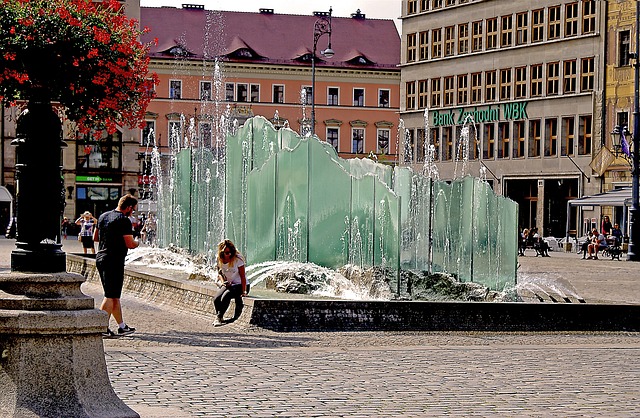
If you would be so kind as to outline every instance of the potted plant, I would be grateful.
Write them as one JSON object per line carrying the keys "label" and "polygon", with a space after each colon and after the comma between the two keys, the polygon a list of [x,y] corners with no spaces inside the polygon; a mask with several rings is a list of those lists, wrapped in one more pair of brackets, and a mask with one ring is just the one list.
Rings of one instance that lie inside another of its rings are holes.
{"label": "potted plant", "polygon": [[2,0],[0,7],[0,95],[3,105],[13,105],[20,101],[27,101],[27,107],[18,120],[16,145],[17,207],[17,248],[12,255],[12,270],[35,271],[30,258],[35,251],[43,271],[64,271],[64,256],[57,241],[64,193],[60,170],[61,124],[58,115],[52,108],[52,101],[64,109],[65,118],[76,123],[79,131],[86,134],[92,131],[98,136],[105,130],[113,134],[119,126],[136,127],[143,123],[146,107],[152,98],[157,75],[148,73],[148,52],[150,45],[141,43],[139,37],[149,29],[140,29],[136,21],[125,16],[120,2],[113,0],[94,2],[90,0]]}

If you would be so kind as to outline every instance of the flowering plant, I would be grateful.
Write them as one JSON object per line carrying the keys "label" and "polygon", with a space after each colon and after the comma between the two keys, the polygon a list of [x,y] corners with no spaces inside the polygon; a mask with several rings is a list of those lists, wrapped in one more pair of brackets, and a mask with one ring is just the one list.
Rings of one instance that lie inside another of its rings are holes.
{"label": "flowering plant", "polygon": [[122,11],[122,6],[117,0],[105,0],[95,3],[90,0],[0,0],[0,97],[4,104],[13,105],[18,100],[30,99],[43,92],[66,108],[66,117],[77,124],[81,133],[88,133],[90,129],[115,132],[117,125],[139,126],[143,120],[147,105],[154,96],[154,87],[158,81],[156,74],[148,74],[149,57],[147,53],[151,44],[142,44],[139,40],[140,34],[148,32],[148,27],[140,31],[137,20],[127,18]]}

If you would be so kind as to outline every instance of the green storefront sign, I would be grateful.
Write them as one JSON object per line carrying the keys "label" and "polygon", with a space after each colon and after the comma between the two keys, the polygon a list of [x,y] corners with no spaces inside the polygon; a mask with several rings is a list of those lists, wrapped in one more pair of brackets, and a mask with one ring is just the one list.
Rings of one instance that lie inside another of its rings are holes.
{"label": "green storefront sign", "polygon": [[109,177],[91,176],[85,176],[77,175],[76,178],[76,182],[101,183],[99,182],[113,182],[113,178]]}
{"label": "green storefront sign", "polygon": [[453,109],[445,112],[437,111],[432,111],[432,126],[436,127],[440,126],[461,125],[465,123],[468,119],[472,118],[475,123],[480,123],[515,120],[528,119],[527,108],[528,102],[524,101],[525,102],[507,103],[500,105],[491,105],[479,108],[478,107]]}

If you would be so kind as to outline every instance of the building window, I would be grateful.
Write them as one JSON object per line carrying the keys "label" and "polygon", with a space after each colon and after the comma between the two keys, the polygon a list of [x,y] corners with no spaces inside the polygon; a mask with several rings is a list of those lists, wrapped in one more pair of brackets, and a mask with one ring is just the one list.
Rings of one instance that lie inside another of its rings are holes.
{"label": "building window", "polygon": [[357,107],[363,107],[364,105],[364,89],[356,88],[354,89],[353,90],[353,105]]}
{"label": "building window", "polygon": [[559,65],[558,61],[553,63],[547,63],[547,95],[555,95],[559,94],[559,82],[560,78],[559,71]]}
{"label": "building window", "polygon": [[170,83],[169,92],[169,98],[172,99],[181,99],[181,91],[182,81],[180,80],[170,80],[169,83]]}
{"label": "building window", "polygon": [[431,107],[435,108],[440,107],[442,102],[441,98],[442,94],[441,89],[441,79],[437,78],[439,79],[432,79],[431,82]]}
{"label": "building window", "polygon": [[378,107],[382,107],[386,108],[390,107],[390,90],[386,89],[379,89],[378,92]]}
{"label": "building window", "polygon": [[588,58],[583,58],[581,61],[581,92],[594,91],[595,69],[595,65],[593,56]]}
{"label": "building window", "polygon": [[209,81],[200,81],[200,100],[206,101],[210,101],[213,99],[212,94],[212,83]]}
{"label": "building window", "polygon": [[285,98],[284,89],[284,85],[273,85],[273,97],[272,99],[273,103],[284,103],[284,96]]}
{"label": "building window", "polygon": [[364,149],[365,129],[363,128],[352,128],[352,148],[351,152],[356,154],[360,154],[364,153]]}
{"label": "building window", "polygon": [[417,7],[418,1],[416,0],[408,0],[407,5],[407,14],[413,14],[417,13]]}
{"label": "building window", "polygon": [[492,102],[497,100],[497,71],[494,70],[485,72],[485,81],[486,89],[485,100],[488,102]]}
{"label": "building window", "polygon": [[544,9],[532,10],[532,43],[541,42],[544,40]]}
{"label": "building window", "polygon": [[578,2],[574,2],[566,5],[565,8],[565,37],[569,37],[578,35]]}
{"label": "building window", "polygon": [[407,62],[414,62],[416,59],[416,33],[412,33],[407,35]]}
{"label": "building window", "polygon": [[329,87],[327,90],[327,103],[328,105],[337,106],[339,103],[339,88],[337,87]]}
{"label": "building window", "polygon": [[576,60],[570,60],[563,63],[564,67],[563,80],[563,93],[576,93],[576,76],[577,78]]}
{"label": "building window", "polygon": [[260,85],[258,84],[251,84],[250,87],[250,101],[254,103],[256,103],[260,102]]}
{"label": "building window", "polygon": [[451,161],[453,157],[454,146],[453,131],[453,127],[448,126],[443,128],[442,132],[443,132],[442,142],[443,146],[443,150],[442,161]]}
{"label": "building window", "polygon": [[493,160],[495,157],[495,124],[489,123],[484,125],[483,134],[483,159],[488,160]]}
{"label": "building window", "polygon": [[521,99],[527,96],[527,67],[520,67],[515,69],[515,73],[516,77],[515,82],[515,99]]}
{"label": "building window", "polygon": [[512,78],[512,72],[510,68],[508,69],[504,69],[500,70],[500,100],[511,100]]}
{"label": "building window", "polygon": [[557,156],[557,119],[546,119],[545,122],[544,155],[546,156]]}
{"label": "building window", "polygon": [[432,45],[431,58],[438,58],[442,56],[442,34],[441,29],[433,29],[431,32]]}
{"label": "building window", "polygon": [[457,104],[468,104],[468,74],[463,75],[458,75],[457,80]]}
{"label": "building window", "polygon": [[516,121],[513,126],[514,128],[514,139],[513,154],[513,158],[524,158],[525,154],[525,139],[526,135],[525,130],[525,121]]}
{"label": "building window", "polygon": [[182,125],[180,121],[169,121],[168,127],[169,137],[169,148],[175,149],[182,146]]}
{"label": "building window", "polygon": [[487,50],[494,49],[498,47],[498,21],[495,17],[486,20],[487,27],[487,32],[486,39],[487,37],[486,46]]}
{"label": "building window", "polygon": [[155,121],[145,121],[145,125],[141,132],[141,146],[149,147],[153,147],[156,145],[155,140],[156,132],[155,125]]}
{"label": "building window", "polygon": [[389,155],[390,137],[390,129],[377,129],[377,141],[378,153]]}
{"label": "building window", "polygon": [[444,53],[445,56],[451,56],[455,54],[455,28],[452,26],[443,28],[445,32]]}
{"label": "building window", "polygon": [[531,66],[531,97],[538,97],[542,96],[543,92],[542,93],[543,83],[542,64],[536,64]]}
{"label": "building window", "polygon": [[428,42],[428,31],[424,31],[419,33],[419,59],[422,60],[427,60],[428,58],[429,43]]}
{"label": "building window", "polygon": [[625,126],[629,127],[629,116],[628,112],[624,111],[626,112],[618,112],[616,116],[616,125],[617,125],[621,127]]}
{"label": "building window", "polygon": [[225,99],[226,101],[233,102],[235,98],[235,87],[234,83],[225,83]]}
{"label": "building window", "polygon": [[501,47],[509,47],[513,45],[513,20],[511,15],[501,17]]}
{"label": "building window", "polygon": [[596,33],[596,0],[587,0],[582,2],[583,6],[583,34]]}
{"label": "building window", "polygon": [[524,12],[516,14],[516,45],[522,45],[528,43],[528,12]]}
{"label": "building window", "polygon": [[199,136],[201,144],[205,145],[206,146],[211,146],[212,144],[212,126],[210,122],[201,122],[199,125]]}
{"label": "building window", "polygon": [[469,52],[469,27],[467,23],[458,25],[458,37],[459,41],[458,46],[458,54],[465,54]]}
{"label": "building window", "polygon": [[477,21],[472,23],[472,52],[477,52],[482,50],[483,46],[483,30],[482,21]]}
{"label": "building window", "polygon": [[416,107],[416,90],[415,81],[411,81],[406,83],[406,109],[408,110],[415,109]]}
{"label": "building window", "polygon": [[432,0],[432,7],[433,9],[437,9],[442,8],[442,0]]}
{"label": "building window", "polygon": [[433,153],[433,159],[435,160],[439,160],[440,158],[440,143],[439,128],[433,128],[429,131],[431,132],[431,137],[432,145],[434,146]]}
{"label": "building window", "polygon": [[421,12],[428,11],[429,9],[429,4],[430,0],[420,0],[420,10]]}
{"label": "building window", "polygon": [[566,117],[562,119],[562,134],[563,132],[561,151],[561,155],[566,156],[573,156],[574,154],[575,129],[574,118],[572,117]]}
{"label": "building window", "polygon": [[302,104],[306,104],[310,105],[312,103],[313,99],[313,90],[312,86],[303,86],[301,90],[301,101],[305,102]]}
{"label": "building window", "polygon": [[418,83],[418,108],[421,109],[428,107],[428,80],[419,80]]}
{"label": "building window", "polygon": [[556,39],[560,39],[561,17],[561,13],[560,6],[553,6],[548,9],[549,22],[548,25],[548,40]]}
{"label": "building window", "polygon": [[592,126],[592,116],[580,116],[579,119],[578,146],[578,155],[587,155],[591,154],[591,148]]}
{"label": "building window", "polygon": [[415,143],[414,135],[414,131],[407,128],[404,140],[402,145],[403,147],[404,154],[403,158],[405,163],[409,163],[413,162],[414,149]]}
{"label": "building window", "polygon": [[248,84],[242,83],[237,83],[236,86],[236,101],[239,102],[248,102],[249,96],[248,98],[249,89],[248,91],[249,87]]}
{"label": "building window", "polygon": [[425,130],[420,128],[419,127],[416,131],[417,142],[416,147],[416,157],[415,161],[418,162],[424,162],[425,160]]}
{"label": "building window", "polygon": [[510,150],[510,131],[509,122],[500,122],[499,125],[499,136],[497,156],[499,158],[509,158]]}
{"label": "building window", "polygon": [[529,120],[529,146],[528,157],[540,157],[541,133],[541,120]]}
{"label": "building window", "polygon": [[475,73],[471,75],[471,103],[473,104],[482,102],[482,73]]}
{"label": "building window", "polygon": [[618,66],[626,66],[630,64],[630,30],[626,30],[620,32],[618,36]]}
{"label": "building window", "polygon": [[455,80],[453,76],[444,77],[444,106],[450,106],[454,105],[455,84]]}
{"label": "building window", "polygon": [[339,128],[331,127],[327,127],[326,133],[327,143],[329,143],[338,153],[339,132]]}

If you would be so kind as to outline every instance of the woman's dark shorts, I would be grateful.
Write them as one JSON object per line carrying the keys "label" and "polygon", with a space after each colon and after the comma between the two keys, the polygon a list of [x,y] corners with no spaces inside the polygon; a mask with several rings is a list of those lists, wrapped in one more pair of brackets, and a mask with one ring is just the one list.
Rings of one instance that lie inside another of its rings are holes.
{"label": "woman's dark shorts", "polygon": [[96,260],[96,264],[101,280],[104,291],[104,297],[109,298],[120,298],[122,292],[124,276],[124,260],[115,260],[104,259],[100,260]]}
{"label": "woman's dark shorts", "polygon": [[83,247],[83,248],[87,248],[89,249],[94,248],[94,243],[93,236],[81,236],[81,240]]}

